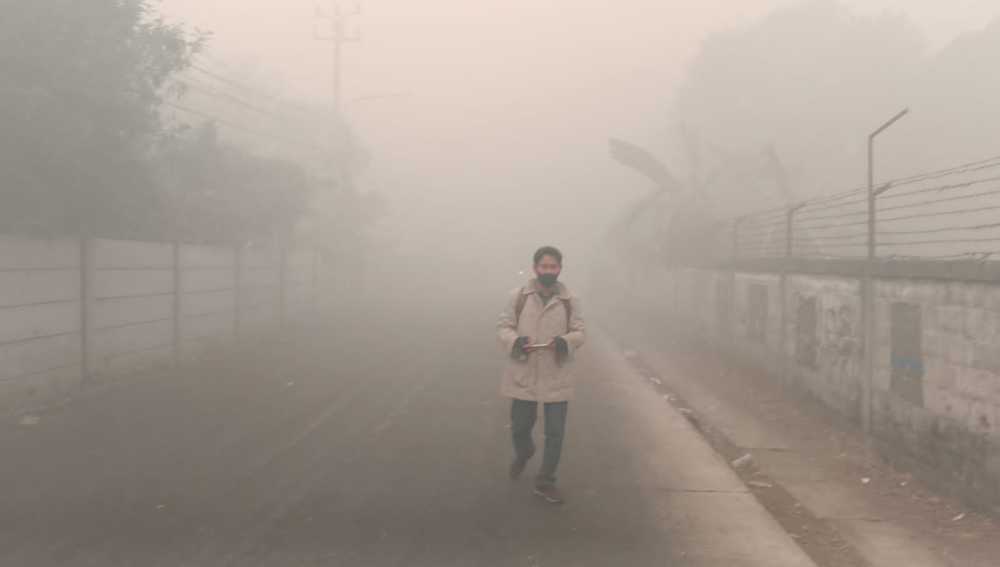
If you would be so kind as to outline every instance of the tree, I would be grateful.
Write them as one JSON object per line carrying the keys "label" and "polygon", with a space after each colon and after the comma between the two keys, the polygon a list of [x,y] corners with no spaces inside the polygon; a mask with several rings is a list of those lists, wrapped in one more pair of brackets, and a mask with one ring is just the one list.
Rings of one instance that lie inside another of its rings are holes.
{"label": "tree", "polygon": [[944,167],[981,158],[1000,154],[1000,147],[996,134],[1000,124],[1000,80],[993,70],[1000,67],[1000,17],[981,30],[962,35],[927,60],[924,71],[914,85],[913,116],[908,118],[914,134],[911,140],[906,140],[904,159],[911,163],[919,163],[923,169]]}
{"label": "tree", "polygon": [[162,20],[149,0],[33,0],[0,0],[0,68],[5,76],[0,88],[0,164],[5,179],[0,189],[0,223],[3,231],[107,234],[117,236],[139,236],[150,227],[157,207],[156,192],[150,177],[149,161],[151,148],[163,131],[158,109],[166,82],[189,63],[205,38]]}
{"label": "tree", "polygon": [[158,155],[155,180],[161,203],[159,224],[164,228],[165,237],[192,242],[244,242],[257,240],[290,239],[297,220],[306,212],[313,187],[305,171],[297,164],[280,159],[257,156],[243,149],[220,142],[214,124],[210,123],[172,137],[164,144]]}
{"label": "tree", "polygon": [[[924,39],[904,18],[893,16],[861,17],[834,0],[817,0],[776,11],[750,28],[722,33],[708,39],[690,68],[676,98],[674,110],[677,119],[723,153],[758,158],[765,149],[773,147],[787,165],[796,185],[807,187],[806,196],[858,185],[863,179],[859,169],[864,162],[864,135],[905,102],[907,90],[923,65]],[[738,211],[761,207],[761,196],[737,184],[729,186],[714,196]]]}

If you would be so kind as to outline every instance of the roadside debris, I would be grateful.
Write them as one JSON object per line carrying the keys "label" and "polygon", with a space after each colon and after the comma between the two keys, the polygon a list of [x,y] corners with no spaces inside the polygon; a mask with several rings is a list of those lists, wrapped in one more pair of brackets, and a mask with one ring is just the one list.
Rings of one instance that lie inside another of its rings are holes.
{"label": "roadside debris", "polygon": [[731,462],[732,466],[736,468],[742,468],[751,464],[753,460],[752,456],[748,453],[736,459]]}

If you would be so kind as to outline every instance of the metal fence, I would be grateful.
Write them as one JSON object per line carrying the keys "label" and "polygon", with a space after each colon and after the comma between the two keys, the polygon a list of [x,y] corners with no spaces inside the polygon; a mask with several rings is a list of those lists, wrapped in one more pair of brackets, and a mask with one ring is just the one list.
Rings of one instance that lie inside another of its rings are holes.
{"label": "metal fence", "polygon": [[1000,260],[1000,155],[987,159],[890,181],[875,186],[870,205],[868,188],[863,188],[746,215],[714,227],[729,232],[731,249],[729,256],[737,260],[790,258],[843,259],[864,259],[870,256],[877,259],[995,261]]}

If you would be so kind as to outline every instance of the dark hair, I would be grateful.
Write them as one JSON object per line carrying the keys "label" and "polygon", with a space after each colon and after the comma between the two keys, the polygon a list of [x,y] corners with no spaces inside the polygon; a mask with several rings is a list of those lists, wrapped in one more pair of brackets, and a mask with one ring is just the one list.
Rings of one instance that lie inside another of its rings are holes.
{"label": "dark hair", "polygon": [[551,256],[556,259],[560,266],[562,265],[563,258],[560,250],[552,246],[543,246],[536,251],[534,255],[534,264],[536,265],[540,263],[544,256]]}

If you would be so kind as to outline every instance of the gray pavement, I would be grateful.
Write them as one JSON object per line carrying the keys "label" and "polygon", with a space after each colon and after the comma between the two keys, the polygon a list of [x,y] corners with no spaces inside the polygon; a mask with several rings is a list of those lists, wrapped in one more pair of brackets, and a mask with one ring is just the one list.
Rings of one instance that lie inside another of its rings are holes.
{"label": "gray pavement", "polygon": [[671,565],[710,566],[809,566],[810,562],[689,424],[651,390],[597,332],[581,357],[580,397],[571,406],[560,484],[569,500],[562,508],[544,504],[531,495],[530,475],[515,483],[505,477],[509,457],[508,402],[496,395],[501,359],[493,348],[491,311],[463,318],[462,298],[452,296],[437,303],[384,301],[362,324],[340,325],[332,323],[274,352],[250,351],[236,361],[214,363],[185,373],[138,380],[88,396],[26,428],[7,422],[0,427],[0,566],[146,565],[542,566]]}

